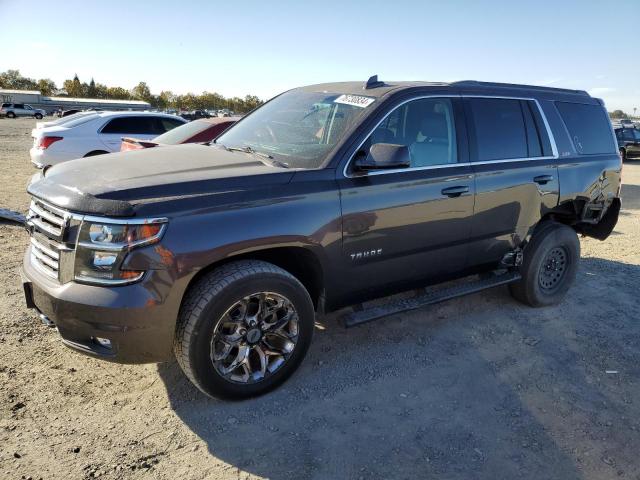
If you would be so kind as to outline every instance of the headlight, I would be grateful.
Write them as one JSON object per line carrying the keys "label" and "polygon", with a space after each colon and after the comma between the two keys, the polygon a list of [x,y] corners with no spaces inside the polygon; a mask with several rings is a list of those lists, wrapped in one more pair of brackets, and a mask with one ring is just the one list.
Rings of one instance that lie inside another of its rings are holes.
{"label": "headlight", "polygon": [[131,249],[156,243],[160,240],[167,226],[167,219],[155,219],[143,221],[116,223],[109,223],[98,220],[85,220],[81,223],[75,260],[75,268],[74,277],[76,281],[83,283],[118,285],[132,283],[141,279],[145,272],[143,271],[120,269],[127,254]]}

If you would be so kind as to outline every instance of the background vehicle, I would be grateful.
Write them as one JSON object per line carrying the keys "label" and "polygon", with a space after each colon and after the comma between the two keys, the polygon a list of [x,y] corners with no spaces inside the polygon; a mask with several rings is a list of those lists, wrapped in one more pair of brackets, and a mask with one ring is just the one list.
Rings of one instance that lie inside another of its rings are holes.
{"label": "background vehicle", "polygon": [[173,145],[189,143],[211,142],[232,125],[239,120],[239,117],[230,117],[228,118],[216,118],[195,120],[180,126],[151,140],[143,140],[135,138],[125,137],[122,138],[121,151],[135,150],[165,145]]}
{"label": "background vehicle", "polygon": [[193,120],[203,118],[210,118],[210,114],[205,110],[193,110],[195,111],[185,112],[181,113],[181,117],[187,120]]}
{"label": "background vehicle", "polygon": [[119,151],[123,136],[134,135],[142,139],[151,139],[178,126],[182,125],[187,122],[179,117],[160,113],[140,112],[79,112],[69,121],[56,122],[52,125],[33,129],[32,134],[34,141],[33,146],[30,151],[31,160],[37,167],[41,168],[46,165],[52,165],[69,160],[84,157]]}
{"label": "background vehicle", "polygon": [[622,166],[604,104],[582,91],[467,81],[447,84],[414,82],[386,84],[372,77],[365,85],[353,82],[315,85],[287,91],[258,108],[208,146],[199,143],[112,154],[107,162],[91,159],[47,169],[27,189],[34,198],[27,221],[33,234],[23,264],[27,304],[56,326],[66,344],[88,354],[119,362],[153,362],[167,359],[173,352],[187,377],[205,394],[238,398],[260,394],[282,383],[301,363],[315,330],[315,314],[397,292],[458,279],[455,288],[441,286],[427,294],[370,309],[356,310],[342,320],[349,327],[396,312],[507,283],[515,299],[534,307],[560,303],[575,279],[581,252],[577,233],[605,240],[614,228],[619,215]]}
{"label": "background vehicle", "polygon": [[628,128],[620,127],[614,129],[618,144],[620,154],[623,160],[640,158],[640,130],[633,128]]}
{"label": "background vehicle", "polygon": [[68,110],[60,110],[58,114],[59,117],[65,117],[73,115],[82,111],[78,109],[70,109]]}
{"label": "background vehicle", "polygon": [[35,109],[30,105],[26,104],[8,103],[3,103],[0,109],[0,116],[6,116],[7,118],[26,117],[33,117],[39,119],[41,119],[46,116],[46,111],[42,109]]}

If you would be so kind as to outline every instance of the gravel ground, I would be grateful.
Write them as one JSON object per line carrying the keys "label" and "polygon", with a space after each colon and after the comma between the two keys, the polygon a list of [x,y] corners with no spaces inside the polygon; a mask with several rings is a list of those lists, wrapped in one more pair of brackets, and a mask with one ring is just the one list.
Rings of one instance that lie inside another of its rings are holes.
{"label": "gravel ground", "polygon": [[[0,479],[104,478],[213,479],[265,478],[368,479],[406,478],[489,479],[640,479],[640,309],[637,301],[640,282],[640,162],[625,164],[624,209],[615,232],[606,243],[582,239],[583,256],[577,282],[561,306],[532,310],[513,301],[504,287],[389,318],[346,331],[332,318],[323,319],[305,363],[292,379],[276,391],[261,398],[236,403],[211,400],[200,394],[182,375],[175,362],[157,365],[119,366],[84,357],[62,346],[55,330],[43,328],[23,304],[17,269],[28,239],[22,228],[0,223],[0,451]],[[0,207],[25,211],[29,202],[24,187],[33,171],[27,157],[33,120],[0,120]]]}

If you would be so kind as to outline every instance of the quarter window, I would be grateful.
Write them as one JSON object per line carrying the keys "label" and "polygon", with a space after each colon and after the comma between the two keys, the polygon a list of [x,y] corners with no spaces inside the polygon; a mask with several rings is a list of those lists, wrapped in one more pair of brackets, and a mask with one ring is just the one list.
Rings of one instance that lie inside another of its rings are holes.
{"label": "quarter window", "polygon": [[457,153],[455,125],[452,103],[450,99],[444,98],[430,98],[413,100],[393,110],[374,131],[363,146],[365,151],[372,145],[376,143],[386,143],[404,145],[409,148],[412,168],[457,163]]}
{"label": "quarter window", "polygon": [[560,102],[556,102],[557,108],[566,126],[572,141],[576,150],[579,154],[596,154],[615,153],[615,148],[611,134],[611,129],[609,120],[605,111],[600,105],[593,105],[576,103]]}
{"label": "quarter window", "polygon": [[[521,104],[519,100],[513,99],[471,98],[468,102],[472,124],[474,128],[475,136],[476,161],[528,158],[527,130],[524,120]],[[533,125],[529,125],[528,131],[533,135]]]}

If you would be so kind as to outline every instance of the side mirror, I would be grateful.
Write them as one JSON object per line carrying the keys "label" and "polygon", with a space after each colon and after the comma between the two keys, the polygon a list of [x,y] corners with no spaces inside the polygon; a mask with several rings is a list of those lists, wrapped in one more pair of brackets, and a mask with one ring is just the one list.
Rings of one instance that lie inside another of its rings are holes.
{"label": "side mirror", "polygon": [[408,147],[404,145],[381,143],[377,143],[370,146],[369,153],[365,156],[357,157],[354,162],[354,167],[358,170],[398,169],[406,168],[410,167],[410,153]]}

